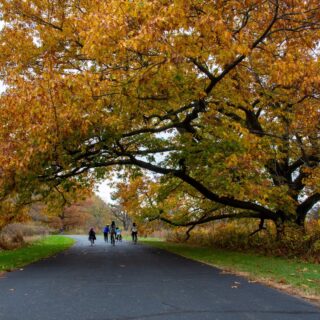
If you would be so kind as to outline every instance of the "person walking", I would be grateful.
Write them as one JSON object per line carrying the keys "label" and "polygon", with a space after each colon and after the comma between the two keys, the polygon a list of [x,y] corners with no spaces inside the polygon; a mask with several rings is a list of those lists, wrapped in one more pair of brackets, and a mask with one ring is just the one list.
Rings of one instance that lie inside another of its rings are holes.
{"label": "person walking", "polygon": [[96,239],[96,234],[93,227],[89,230],[89,235],[88,240],[90,241],[91,245],[92,247],[94,243],[94,242]]}
{"label": "person walking", "polygon": [[104,241],[107,242],[108,242],[108,239],[110,230],[109,225],[106,225],[104,228],[103,232],[104,236]]}
{"label": "person walking", "polygon": [[135,222],[134,222],[131,228],[131,232],[132,238],[133,243],[136,244],[137,242],[138,237],[137,239],[138,230]]}

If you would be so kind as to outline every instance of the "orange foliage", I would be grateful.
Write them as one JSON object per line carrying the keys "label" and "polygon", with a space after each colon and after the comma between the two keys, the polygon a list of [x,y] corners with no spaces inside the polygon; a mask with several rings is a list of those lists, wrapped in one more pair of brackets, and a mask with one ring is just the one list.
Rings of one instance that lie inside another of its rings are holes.
{"label": "orange foliage", "polygon": [[302,225],[311,207],[319,202],[320,114],[319,104],[320,86],[319,42],[320,38],[320,12],[318,0],[184,1],[118,1],[0,0],[3,25],[1,32],[0,73],[5,89],[0,98],[0,200],[4,203],[1,212],[5,212],[5,206],[22,205],[36,199],[65,205],[64,193],[71,197],[92,187],[95,181],[108,176],[115,166],[129,165],[162,174],[162,178],[130,180],[131,186],[120,186],[124,204],[132,212],[142,204],[143,215],[173,217],[181,224],[207,218],[214,213],[224,217],[226,208],[234,214],[279,222],[290,220]]}

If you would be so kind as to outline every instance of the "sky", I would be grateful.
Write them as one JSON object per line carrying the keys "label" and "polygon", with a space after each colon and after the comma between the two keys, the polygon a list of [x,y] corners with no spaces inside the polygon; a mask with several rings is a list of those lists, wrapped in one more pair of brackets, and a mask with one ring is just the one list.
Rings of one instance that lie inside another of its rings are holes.
{"label": "sky", "polygon": [[110,185],[110,180],[104,180],[104,181],[96,185],[95,188],[94,192],[104,201],[107,203],[114,203],[114,202],[111,198],[111,193],[115,191]]}

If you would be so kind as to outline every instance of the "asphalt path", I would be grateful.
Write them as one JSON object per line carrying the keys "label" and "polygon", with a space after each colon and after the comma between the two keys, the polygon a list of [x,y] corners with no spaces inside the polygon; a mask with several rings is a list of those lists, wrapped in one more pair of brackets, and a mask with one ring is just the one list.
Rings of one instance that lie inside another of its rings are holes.
{"label": "asphalt path", "polygon": [[95,246],[90,247],[86,237],[76,236],[77,244],[65,252],[38,262],[16,271],[5,274],[0,280],[0,320],[7,320],[116,320],[188,320],[192,319],[241,320],[247,319],[264,320],[297,320],[320,320],[320,309],[302,300],[236,276],[223,273],[219,270],[201,263],[195,262],[158,249],[142,245],[135,245],[129,242],[122,242],[114,247],[103,242],[102,238],[98,238]]}

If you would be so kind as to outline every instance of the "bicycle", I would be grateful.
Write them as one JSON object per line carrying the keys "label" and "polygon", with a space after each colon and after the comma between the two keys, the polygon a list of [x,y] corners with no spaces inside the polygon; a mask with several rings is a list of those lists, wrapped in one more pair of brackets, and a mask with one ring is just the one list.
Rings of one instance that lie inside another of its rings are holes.
{"label": "bicycle", "polygon": [[113,246],[115,246],[115,233],[112,232],[110,235],[110,241]]}

